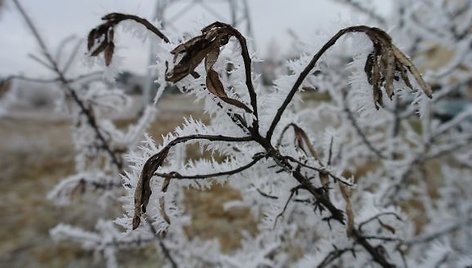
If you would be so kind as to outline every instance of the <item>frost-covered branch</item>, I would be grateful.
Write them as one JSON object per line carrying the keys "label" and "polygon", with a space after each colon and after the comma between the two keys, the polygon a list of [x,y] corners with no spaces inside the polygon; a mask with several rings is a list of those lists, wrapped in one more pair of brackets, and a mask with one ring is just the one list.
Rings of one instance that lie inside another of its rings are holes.
{"label": "frost-covered branch", "polygon": [[[281,106],[279,107],[267,133],[267,139],[271,138],[275,128],[278,124],[284,111],[291,102],[295,94],[305,79],[315,66],[323,54],[336,43],[339,38],[348,33],[354,33],[358,32],[366,34],[374,45],[374,52],[367,57],[366,66],[366,73],[369,77],[369,81],[373,86],[373,90],[374,102],[382,106],[380,89],[381,77],[383,77],[387,91],[388,96],[391,98],[393,94],[393,81],[395,68],[401,69],[401,77],[410,88],[411,86],[408,76],[407,71],[412,74],[426,95],[431,98],[432,92],[430,88],[423,79],[413,63],[397,48],[392,43],[390,36],[383,31],[377,28],[365,26],[353,26],[341,30],[337,33],[314,55],[312,59],[302,72],[301,72]],[[383,57],[381,65],[378,61]]]}
{"label": "frost-covered branch", "polygon": [[[192,134],[175,138],[146,160],[142,167],[134,192],[134,198],[133,229],[139,228],[141,215],[147,211],[152,192],[150,183],[153,176],[165,178],[162,184],[161,194],[166,194],[170,183],[171,179],[202,179],[210,177],[235,174],[241,172],[254,165],[263,156],[258,153],[252,156],[252,161],[247,164],[232,170],[201,175],[181,175],[180,172],[172,171],[165,173],[156,171],[163,166],[169,155],[171,148],[181,143],[192,141],[204,140],[214,142],[218,141],[243,143],[248,142],[257,142],[264,150],[265,157],[271,159],[275,165],[279,167],[281,172],[289,174],[297,181],[298,185],[294,189],[305,190],[315,198],[315,209],[328,210],[331,215],[322,219],[327,221],[334,220],[344,224],[345,220],[342,210],[338,209],[332,202],[326,187],[328,183],[327,178],[331,177],[336,182],[341,182],[353,186],[349,183],[323,168],[315,168],[302,163],[294,157],[285,155],[281,150],[281,139],[289,126],[293,126],[299,148],[303,150],[304,144],[309,148],[312,155],[316,158],[317,154],[313,148],[306,133],[294,123],[290,124],[285,127],[276,146],[272,144],[271,138],[276,126],[282,118],[282,114],[291,101],[298,88],[323,54],[343,35],[350,32],[361,32],[367,35],[374,45],[374,50],[367,58],[365,70],[367,77],[373,88],[374,101],[376,105],[383,105],[380,87],[384,82],[388,97],[393,97],[393,89],[394,73],[396,69],[400,70],[402,80],[412,89],[412,86],[408,77],[408,73],[415,77],[416,81],[427,96],[431,97],[431,90],[410,60],[397,48],[393,45],[389,35],[379,29],[365,26],[354,26],[341,30],[324,45],[300,74],[271,122],[266,137],[261,136],[258,129],[259,119],[256,111],[257,105],[256,97],[249,74],[250,61],[248,61],[247,48],[232,28],[228,25],[217,22],[202,29],[202,35],[195,37],[173,49],[171,53],[175,55],[181,55],[175,66],[166,72],[166,80],[177,84],[188,75],[193,73],[200,63],[205,59],[206,83],[206,90],[233,108],[239,109],[254,116],[253,126],[249,128],[250,136],[237,138],[217,135]],[[232,35],[236,37],[241,44],[247,88],[251,103],[252,109],[238,99],[229,97],[218,74],[213,68],[219,57],[221,47],[227,44]],[[348,232],[355,242],[363,247],[373,260],[385,268],[394,266],[369,241],[372,236],[364,236],[361,231],[353,229],[353,218],[351,206],[349,204],[348,217]],[[315,186],[306,175],[302,173],[301,167],[316,171],[323,185],[319,187]],[[161,196],[160,207],[161,215],[165,222],[170,223],[169,217],[165,211],[165,199]],[[292,190],[281,212],[275,218],[275,223],[287,209],[288,205],[294,194]],[[333,149],[333,139],[331,138],[328,150],[327,165],[331,164]],[[347,196],[345,202],[350,202]],[[290,162],[296,163],[294,167]],[[239,113],[242,119],[243,113]],[[221,104],[217,105],[221,109]]]}
{"label": "frost-covered branch", "polygon": [[[86,248],[103,252],[109,266],[116,263],[116,250],[139,245],[132,242],[153,243],[168,261],[168,265],[186,267],[213,266],[244,267],[329,266],[433,267],[442,264],[461,267],[472,265],[470,237],[472,233],[464,216],[471,213],[471,141],[472,125],[470,109],[453,105],[460,111],[445,115],[439,106],[452,98],[466,99],[472,71],[471,35],[472,6],[445,0],[416,2],[400,0],[395,2],[391,15],[380,18],[372,11],[354,1],[341,1],[383,25],[391,25],[389,33],[378,28],[362,25],[338,28],[310,43],[295,46],[299,55],[277,70],[278,77],[271,86],[262,84],[253,65],[260,60],[251,53],[244,37],[238,30],[222,22],[212,23],[190,37],[167,36],[143,18],[114,12],[103,17],[103,22],[89,33],[88,42],[89,54],[108,66],[116,64],[114,34],[118,25],[130,21],[155,38],[156,54],[155,71],[159,85],[170,84],[203,103],[209,122],[186,118],[182,124],[156,142],[143,133],[155,113],[154,107],[149,107],[129,132],[118,131],[111,122],[99,118],[99,110],[118,106],[92,97],[97,94],[107,101],[112,99],[106,92],[76,92],[96,120],[97,128],[117,157],[126,154],[120,167],[110,160],[106,166],[101,162],[112,159],[86,117],[80,118],[75,138],[77,154],[77,173],[60,183],[51,193],[57,200],[87,188],[123,185],[119,198],[123,203],[124,215],[114,221],[123,228],[118,232],[97,228],[95,233],[60,227],[55,235],[79,241]],[[240,248],[226,254],[216,242],[189,235],[187,231],[202,215],[189,213],[185,188],[210,189],[215,183],[234,188],[241,196],[223,205],[224,209],[245,208],[258,227],[250,235],[243,231]],[[444,50],[448,58],[431,67],[430,56]],[[191,144],[199,147],[199,157],[187,157]],[[47,57],[38,59],[42,65],[55,69]],[[56,75],[53,80],[72,87],[71,82]],[[98,160],[92,157],[95,152],[101,152]],[[427,70],[424,79],[419,70]]]}

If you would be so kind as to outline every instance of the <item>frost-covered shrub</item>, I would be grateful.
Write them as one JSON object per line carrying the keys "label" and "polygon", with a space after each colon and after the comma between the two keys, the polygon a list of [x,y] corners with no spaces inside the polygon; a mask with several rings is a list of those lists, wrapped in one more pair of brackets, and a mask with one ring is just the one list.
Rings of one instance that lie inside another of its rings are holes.
{"label": "frost-covered shrub", "polygon": [[[122,185],[124,214],[112,222],[99,221],[95,233],[60,224],[50,232],[56,238],[77,240],[84,248],[104,253],[109,266],[117,266],[116,251],[153,242],[172,267],[285,267],[289,266],[308,267],[399,267],[471,266],[471,229],[466,227],[472,222],[471,183],[472,108],[467,107],[450,120],[442,121],[434,117],[433,109],[436,102],[470,85],[471,76],[470,21],[472,10],[467,1],[395,1],[391,19],[374,16],[367,8],[345,1],[375,19],[378,27],[352,26],[319,37],[313,42],[300,44],[300,58],[286,63],[291,74],[278,77],[273,87],[264,87],[251,66],[258,59],[248,48],[244,37],[229,25],[217,22],[205,27],[188,40],[174,35],[169,37],[144,19],[131,15],[112,13],[103,18],[104,22],[90,32],[88,40],[89,55],[98,57],[107,66],[115,63],[114,28],[123,21],[134,21],[158,37],[155,69],[159,85],[171,84],[202,101],[211,119],[208,125],[191,117],[157,143],[147,136],[138,146],[144,122],[128,133],[118,132],[109,122],[101,121],[98,129],[106,131],[110,148],[101,148],[104,142],[87,117],[80,121],[83,128],[75,136],[77,147],[77,173],[56,187],[50,196],[67,201],[67,193],[82,185]],[[184,188],[206,189],[215,183],[227,184],[241,192],[242,200],[225,204],[226,208],[246,206],[259,222],[256,237],[246,235],[239,250],[223,254],[217,242],[188,237],[183,229],[193,221],[183,209]],[[421,56],[438,45],[454,51],[453,57],[438,69],[427,71],[423,79],[418,67],[428,70],[428,59]],[[315,91],[328,95],[328,100],[305,106],[297,95],[299,91]],[[186,146],[198,143],[202,154],[211,154],[212,158],[188,159],[185,154]],[[126,158],[114,159],[110,153],[128,151]],[[389,34],[380,28],[392,28]],[[412,61],[407,55],[417,56]]]}

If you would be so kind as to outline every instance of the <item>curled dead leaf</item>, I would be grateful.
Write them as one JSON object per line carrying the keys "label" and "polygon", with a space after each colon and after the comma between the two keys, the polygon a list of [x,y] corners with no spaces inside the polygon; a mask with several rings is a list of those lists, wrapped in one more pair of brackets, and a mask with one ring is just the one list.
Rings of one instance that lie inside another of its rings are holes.
{"label": "curled dead leaf", "polygon": [[158,167],[162,165],[164,161],[167,156],[169,149],[165,147],[163,150],[149,158],[144,165],[143,169],[139,178],[137,184],[134,195],[134,206],[133,226],[133,230],[137,228],[140,224],[141,220],[140,220],[142,213],[145,213],[152,191],[150,185],[150,181],[154,173]]}
{"label": "curled dead leaf", "polygon": [[105,63],[108,67],[110,65],[112,60],[114,50],[114,46],[115,47],[113,42],[110,42],[106,47],[104,51],[104,55]]}
{"label": "curled dead leaf", "polygon": [[[226,92],[217,72],[212,68],[218,59],[221,47],[227,44],[231,37],[236,37],[240,42],[243,47],[245,47],[245,40],[239,32],[231,26],[227,24],[219,22],[215,22],[202,29],[202,34],[191,39],[173,49],[171,52],[174,56],[174,61],[177,61],[173,68],[166,72],[166,80],[174,83],[179,81],[188,75],[193,75],[198,65],[205,59],[206,83],[207,89],[221,100],[227,103],[242,109],[249,113],[254,113],[248,106],[239,100],[229,97]],[[241,52],[246,65],[250,66],[250,59],[247,52]],[[255,93],[252,89],[252,82],[249,82],[250,87],[249,92],[253,95],[251,101],[254,99]],[[249,67],[245,66],[246,72]],[[250,73],[245,75],[250,77]],[[247,81],[251,80],[247,78]]]}
{"label": "curled dead leaf", "polygon": [[[169,224],[170,224],[170,219],[167,213],[166,214],[165,203],[165,197],[166,196],[162,195],[159,200],[160,210],[161,215],[164,220]],[[166,192],[170,183],[171,178],[165,178],[164,182],[163,183],[161,191],[164,193]]]}
{"label": "curled dead leaf", "polygon": [[294,131],[295,135],[295,142],[297,146],[298,147],[306,154],[305,146],[307,147],[311,155],[319,162],[319,158],[317,153],[309,139],[308,136],[304,130],[295,124],[292,124],[293,126]]}
{"label": "curled dead leaf", "polygon": [[208,72],[214,65],[216,63],[219,56],[220,50],[219,48],[215,48],[209,52],[205,58],[205,71]]}
{"label": "curled dead leaf", "polygon": [[225,24],[217,26],[213,24],[202,29],[202,35],[193,38],[184,43],[179,45],[170,52],[174,55],[176,60],[178,55],[183,55],[179,62],[174,67],[166,76],[166,80],[174,83],[179,81],[192,72],[194,72],[195,69],[206,57],[209,64],[207,70],[211,68],[218,58],[220,47],[227,43],[231,34],[230,28]]}
{"label": "curled dead leaf", "polygon": [[250,113],[252,112],[250,108],[240,101],[229,97],[228,96],[225,91],[222,82],[220,81],[218,73],[212,69],[209,69],[207,73],[206,82],[207,89],[213,94],[223,101],[227,103],[237,107],[245,110],[246,112]]}
{"label": "curled dead leaf", "polygon": [[142,25],[166,42],[169,42],[169,39],[164,35],[154,26],[147,20],[137,16],[133,15],[118,13],[110,13],[101,18],[104,22],[90,31],[87,38],[87,47],[89,52],[91,56],[97,56],[104,51],[105,62],[107,66],[111,63],[112,58],[115,46],[113,42],[114,40],[114,27],[123,21],[127,20],[131,20],[136,22]]}
{"label": "curled dead leaf", "polygon": [[87,40],[87,47],[89,51],[91,56],[97,56],[103,52],[104,54],[105,63],[107,66],[111,63],[114,51],[114,42],[113,44],[114,35],[113,24],[105,23],[95,28],[90,31]]}
{"label": "curled dead leaf", "polygon": [[345,201],[346,205],[346,210],[347,222],[346,231],[348,236],[350,236],[353,234],[354,226],[354,215],[350,198],[351,196],[351,190],[348,186],[341,184],[339,184],[339,186],[342,196]]}
{"label": "curled dead leaf", "polygon": [[381,87],[384,87],[388,97],[392,99],[394,92],[394,86],[395,74],[399,73],[398,78],[404,81],[409,88],[413,88],[408,76],[408,72],[412,75],[422,90],[428,97],[432,98],[432,91],[430,87],[423,79],[420,73],[410,59],[393,44],[390,36],[382,30],[374,27],[359,27],[359,30],[363,32],[369,37],[372,42],[374,47],[373,51],[368,56],[364,68],[368,81],[373,87],[373,100],[376,108],[383,106],[383,103]]}

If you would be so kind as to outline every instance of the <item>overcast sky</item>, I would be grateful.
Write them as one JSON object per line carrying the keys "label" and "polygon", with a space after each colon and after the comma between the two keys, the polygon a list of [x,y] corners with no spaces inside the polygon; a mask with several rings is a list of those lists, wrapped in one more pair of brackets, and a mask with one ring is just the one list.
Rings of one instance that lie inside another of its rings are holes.
{"label": "overcast sky", "polygon": [[[317,30],[317,25],[336,22],[341,17],[350,17],[350,9],[328,0],[248,0],[250,16],[252,23],[254,37],[258,51],[264,56],[269,43],[274,40],[283,51],[290,44],[287,32],[289,28],[299,35],[312,34]],[[156,0],[127,1],[123,0],[82,0],[78,1],[62,0],[20,0],[24,7],[35,22],[49,47],[54,48],[64,38],[74,34],[80,37],[85,37],[88,31],[100,22],[99,18],[105,14],[114,11],[136,14],[151,19],[154,13]],[[45,69],[27,57],[28,53],[38,53],[38,47],[18,13],[11,2],[6,1],[7,7],[0,13],[0,76],[22,73],[32,75],[43,75],[47,74]],[[146,65],[148,44],[130,41],[130,37],[122,34],[121,38],[122,54],[130,70],[144,74]],[[215,17],[201,9],[194,9],[176,23],[181,26],[187,26],[203,20],[214,21]],[[219,3],[211,4],[219,1],[206,1],[224,17],[228,14],[228,5]],[[173,14],[186,6],[182,4],[173,4],[167,14]],[[386,1],[377,1],[381,5]],[[385,11],[386,7],[381,8]]]}

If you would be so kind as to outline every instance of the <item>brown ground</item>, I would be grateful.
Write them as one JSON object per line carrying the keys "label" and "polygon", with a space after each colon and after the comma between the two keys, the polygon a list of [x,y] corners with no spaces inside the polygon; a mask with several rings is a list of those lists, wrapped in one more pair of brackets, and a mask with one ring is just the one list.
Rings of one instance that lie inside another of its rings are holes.
{"label": "brown ground", "polygon": [[[51,120],[47,121],[22,119],[4,119],[0,120],[0,184],[0,223],[0,267],[104,267],[102,258],[95,258],[93,252],[84,251],[76,244],[68,242],[53,242],[48,233],[50,229],[60,222],[92,228],[103,211],[86,198],[79,198],[76,204],[64,208],[56,207],[46,199],[47,192],[62,178],[72,173],[74,169],[70,132],[70,123],[66,120]],[[239,247],[240,234],[233,230],[245,228],[253,234],[256,230],[256,224],[247,211],[243,209],[224,211],[222,205],[226,201],[240,198],[239,193],[227,187],[220,186],[206,192],[188,191],[185,207],[193,216],[198,215],[193,225],[187,229],[190,236],[198,236],[205,239],[218,238],[226,252]],[[179,112],[168,108],[184,105],[185,100],[179,100],[175,103],[169,101],[164,104],[169,112],[161,114],[153,124],[150,131],[155,138],[173,129],[181,121],[183,115],[201,116],[201,112]],[[152,248],[145,248],[126,252],[126,258],[122,258],[123,267],[145,267],[159,263],[158,257]],[[117,212],[107,211],[108,216],[113,216]]]}

